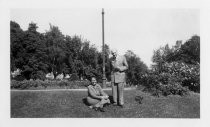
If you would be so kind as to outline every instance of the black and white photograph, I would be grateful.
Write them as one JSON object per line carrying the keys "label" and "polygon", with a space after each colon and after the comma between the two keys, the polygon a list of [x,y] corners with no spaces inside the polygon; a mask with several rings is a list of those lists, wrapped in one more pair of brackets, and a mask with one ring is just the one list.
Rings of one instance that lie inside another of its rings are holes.
{"label": "black and white photograph", "polygon": [[[19,120],[24,121],[25,118],[38,121],[44,118],[57,118],[58,121],[63,119],[67,120],[73,118],[79,120],[94,118],[93,121],[102,120],[104,123],[108,117],[113,121],[121,119],[137,120],[185,120],[189,122],[194,121],[201,122],[202,115],[201,111],[201,107],[207,100],[202,99],[202,89],[201,72],[200,68],[203,60],[201,54],[202,37],[201,26],[202,9],[194,7],[164,8],[116,7],[102,6],[84,7],[86,6],[75,7],[66,5],[65,8],[59,7],[43,7],[38,8],[22,7],[10,7],[7,11],[8,17],[6,31],[8,32],[7,43],[8,50],[4,52],[7,53],[7,76],[9,81],[5,84],[8,94],[7,101],[7,117],[14,121]],[[62,123],[55,123],[62,126]],[[141,126],[147,126],[145,123]],[[9,124],[11,127],[15,124]],[[153,126],[162,126],[157,124]],[[198,126],[198,123],[192,126]],[[86,125],[84,122],[79,123]]]}
{"label": "black and white photograph", "polygon": [[67,118],[71,117],[118,118],[199,118],[200,114],[200,47],[199,24],[199,10],[193,9],[103,9],[67,9],[63,10],[43,9],[17,9],[11,10],[10,33],[10,37],[11,97],[11,118],[65,117]]}

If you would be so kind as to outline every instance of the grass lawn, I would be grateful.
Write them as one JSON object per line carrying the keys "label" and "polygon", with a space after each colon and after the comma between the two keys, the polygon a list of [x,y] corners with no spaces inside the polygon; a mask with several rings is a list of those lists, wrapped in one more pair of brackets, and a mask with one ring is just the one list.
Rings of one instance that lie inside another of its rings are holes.
{"label": "grass lawn", "polygon": [[[128,90],[124,92],[125,102],[125,107],[123,108],[116,106],[111,105],[105,108],[105,112],[97,112],[89,108],[84,104],[83,100],[87,95],[87,91],[27,91],[21,92],[23,91],[11,91],[11,118],[22,118],[24,117],[29,118],[68,118],[72,117],[77,118],[91,117],[98,118],[155,118],[200,118],[200,95],[193,93],[188,96],[182,96],[184,97],[179,96],[157,97],[150,96],[150,94],[143,92],[139,90]],[[142,104],[137,103],[135,100],[135,96],[142,96],[143,98]],[[111,90],[105,91],[111,96]]]}

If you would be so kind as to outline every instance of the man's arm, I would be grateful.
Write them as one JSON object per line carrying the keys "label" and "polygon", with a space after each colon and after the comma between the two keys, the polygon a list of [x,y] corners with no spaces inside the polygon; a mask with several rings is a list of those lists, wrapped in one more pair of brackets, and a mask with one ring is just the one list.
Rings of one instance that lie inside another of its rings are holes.
{"label": "man's arm", "polygon": [[128,69],[128,66],[127,61],[125,57],[123,57],[123,65],[120,69],[120,71],[124,71]]}
{"label": "man's arm", "polygon": [[128,64],[125,56],[124,59],[124,64],[126,68],[124,69],[127,70],[128,68]]}
{"label": "man's arm", "polygon": [[113,71],[112,62],[112,58],[110,58],[109,63],[108,61],[109,67],[110,71],[109,69],[110,72]]}

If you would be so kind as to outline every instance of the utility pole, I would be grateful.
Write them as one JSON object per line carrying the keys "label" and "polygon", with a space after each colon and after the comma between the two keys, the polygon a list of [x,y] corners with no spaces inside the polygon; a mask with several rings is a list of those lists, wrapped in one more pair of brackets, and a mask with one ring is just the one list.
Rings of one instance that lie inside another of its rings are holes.
{"label": "utility pole", "polygon": [[105,52],[104,39],[104,10],[102,7],[102,41],[103,45],[102,45],[103,59],[103,88],[106,88],[106,81],[105,68]]}

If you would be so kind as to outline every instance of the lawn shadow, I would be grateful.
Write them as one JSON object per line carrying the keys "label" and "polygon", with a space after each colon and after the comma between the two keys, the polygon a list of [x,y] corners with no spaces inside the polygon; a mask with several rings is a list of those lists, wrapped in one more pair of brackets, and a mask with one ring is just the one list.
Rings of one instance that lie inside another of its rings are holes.
{"label": "lawn shadow", "polygon": [[113,96],[109,96],[110,103],[114,103],[113,98]]}
{"label": "lawn shadow", "polygon": [[83,102],[86,106],[90,106],[87,101],[87,98],[83,98],[82,100]]}

